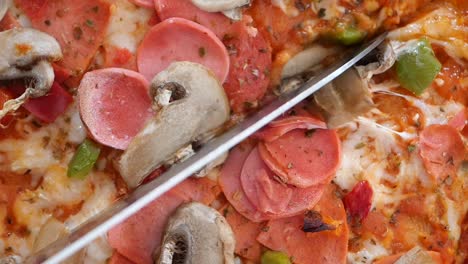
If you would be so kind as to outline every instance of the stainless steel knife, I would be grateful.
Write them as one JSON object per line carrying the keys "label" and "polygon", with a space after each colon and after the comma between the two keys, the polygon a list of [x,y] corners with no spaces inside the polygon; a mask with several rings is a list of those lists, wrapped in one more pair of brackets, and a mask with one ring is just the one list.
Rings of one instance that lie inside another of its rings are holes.
{"label": "stainless steel knife", "polygon": [[24,263],[58,263],[65,260],[100,236],[144,207],[184,180],[200,170],[205,166],[273,120],[321,88],[351,67],[379,45],[385,38],[387,34],[383,34],[351,53],[343,59],[327,68],[317,75],[313,77],[298,89],[287,94],[282,95],[223,134],[207,143],[194,155],[185,161],[174,165],[165,173],[151,182],[140,187],[123,199],[118,201],[110,207],[84,223],[74,230],[71,234],[56,241],[37,253],[26,259]]}

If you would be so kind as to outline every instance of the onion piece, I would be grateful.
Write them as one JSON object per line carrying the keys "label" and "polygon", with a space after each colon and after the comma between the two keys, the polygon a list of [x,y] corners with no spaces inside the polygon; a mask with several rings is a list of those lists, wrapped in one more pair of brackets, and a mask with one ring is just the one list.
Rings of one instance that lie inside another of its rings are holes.
{"label": "onion piece", "polygon": [[35,252],[37,252],[66,234],[67,234],[67,231],[65,225],[54,217],[50,217],[42,227],[39,232],[34,243],[33,250]]}
{"label": "onion piece", "polygon": [[432,257],[428,254],[428,252],[421,248],[417,246],[412,249],[400,257],[394,264],[436,264],[436,263]]}

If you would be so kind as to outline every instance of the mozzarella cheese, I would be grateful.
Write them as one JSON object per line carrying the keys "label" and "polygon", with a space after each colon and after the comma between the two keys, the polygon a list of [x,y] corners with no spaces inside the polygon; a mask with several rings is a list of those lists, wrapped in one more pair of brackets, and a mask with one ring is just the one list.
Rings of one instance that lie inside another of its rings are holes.
{"label": "mozzarella cheese", "polygon": [[370,264],[376,259],[379,257],[385,256],[389,255],[389,252],[380,244],[377,241],[373,240],[364,240],[363,243],[365,249],[361,251],[354,253],[349,253],[347,257],[348,257],[348,263]]}
{"label": "mozzarella cheese", "polygon": [[130,1],[122,0],[118,0],[113,3],[111,11],[111,20],[107,32],[107,34],[104,45],[111,45],[122,48],[127,48],[130,52],[135,53],[139,44],[147,31],[151,27],[148,23],[152,14],[152,10],[135,6]]}
{"label": "mozzarella cheese", "polygon": [[[69,178],[67,174],[67,165],[74,153],[76,144],[82,141],[86,135],[83,125],[78,121],[79,117],[77,107],[73,105],[68,111],[52,124],[38,128],[33,125],[30,118],[18,121],[15,128],[25,137],[18,139],[5,139],[0,141],[0,152],[3,159],[0,163],[0,170],[11,171],[18,173],[31,173],[39,186],[34,190],[27,190],[20,193],[17,198],[13,210],[17,223],[26,227],[28,234],[26,238],[13,233],[0,243],[0,255],[3,255],[7,246],[16,254],[24,257],[32,254],[35,241],[43,226],[50,217],[65,217],[65,228],[70,231],[105,208],[109,207],[116,198],[116,190],[112,175],[97,171],[91,172],[84,180]],[[77,212],[68,217],[66,210],[72,210],[76,207]],[[4,207],[0,211],[0,217],[5,216]]]}
{"label": "mozzarella cheese", "polygon": [[417,21],[406,26],[393,31],[387,36],[391,39],[400,40],[408,40],[418,38],[423,35],[430,39],[431,41],[444,46],[446,52],[459,62],[463,63],[460,58],[468,59],[468,44],[466,41],[466,37],[468,34],[468,27],[462,18],[456,14],[456,11],[451,8],[443,7],[435,10]]}

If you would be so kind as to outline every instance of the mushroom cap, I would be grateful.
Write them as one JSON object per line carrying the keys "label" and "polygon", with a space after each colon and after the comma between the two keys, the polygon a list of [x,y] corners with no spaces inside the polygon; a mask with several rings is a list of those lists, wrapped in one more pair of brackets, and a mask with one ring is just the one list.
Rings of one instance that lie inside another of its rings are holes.
{"label": "mushroom cap", "polygon": [[230,10],[250,4],[251,0],[191,0],[193,4],[202,10],[209,12],[218,12]]}
{"label": "mushroom cap", "polygon": [[7,1],[3,0],[4,1],[0,1],[0,21],[4,18],[8,10],[8,5]]}
{"label": "mushroom cap", "polygon": [[158,94],[158,90],[169,86],[174,87],[173,83],[176,83],[175,87],[184,87],[185,93],[178,92],[175,94],[184,94],[183,98],[171,102],[167,105],[163,106],[156,116],[154,116],[132,141],[117,162],[117,168],[130,187],[135,187],[148,175],[155,169],[174,156],[177,151],[195,141],[199,141],[205,138],[221,126],[229,119],[230,113],[229,104],[223,88],[212,72],[200,64],[188,62],[175,62],[153,79],[152,84],[152,94]]}
{"label": "mushroom cap", "polygon": [[214,209],[199,203],[193,202],[180,206],[168,222],[162,244],[161,250],[158,257],[157,264],[196,264],[200,263],[209,264],[234,264],[235,239],[231,228],[224,217]]}
{"label": "mushroom cap", "polygon": [[0,73],[0,80],[13,80],[17,79],[30,78],[33,84],[28,97],[36,98],[46,95],[49,91],[53,83],[55,76],[54,71],[52,66],[49,62],[45,61],[40,61],[35,64],[29,69],[25,71],[14,67],[7,69]]}
{"label": "mushroom cap", "polygon": [[282,70],[282,79],[289,78],[305,72],[309,70],[313,67],[317,65],[327,57],[337,53],[341,50],[335,47],[327,48],[321,45],[315,44],[304,50],[298,53],[287,62],[284,66]]}
{"label": "mushroom cap", "polygon": [[25,68],[41,60],[54,61],[60,59],[62,55],[61,49],[59,43],[51,36],[43,32],[30,28],[16,28],[0,32],[0,50],[2,50],[0,57],[0,74],[9,68],[14,67]]}
{"label": "mushroom cap", "polygon": [[[49,92],[55,77],[53,68],[49,61],[59,60],[62,56],[61,48],[58,43],[52,36],[37,30],[29,28],[16,28],[0,32],[0,49],[2,52],[0,55],[0,80],[6,80],[25,79],[28,81],[25,92],[17,98],[9,100],[3,104],[3,108],[0,111],[0,119],[9,112],[17,110],[28,98],[35,98],[43,96]],[[5,0],[0,3],[4,4]]]}
{"label": "mushroom cap", "polygon": [[361,78],[355,68],[351,68],[345,72],[333,81],[321,89],[314,93],[314,99],[317,105],[323,110],[327,120],[327,124],[329,128],[335,128],[354,119],[358,116],[368,111],[374,107],[371,93],[369,89],[367,81]]}

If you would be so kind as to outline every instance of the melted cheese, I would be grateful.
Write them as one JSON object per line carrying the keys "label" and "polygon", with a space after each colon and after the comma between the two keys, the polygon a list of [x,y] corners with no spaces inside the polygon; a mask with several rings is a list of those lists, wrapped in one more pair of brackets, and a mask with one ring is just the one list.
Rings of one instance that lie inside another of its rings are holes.
{"label": "melted cheese", "polygon": [[468,44],[466,41],[466,37],[468,33],[468,27],[464,21],[463,17],[458,16],[455,10],[443,7],[432,12],[415,22],[391,32],[388,37],[392,39],[405,41],[410,39],[419,38],[422,34],[433,41],[445,47],[446,52],[454,58],[460,61],[460,58],[468,59]]}
{"label": "melted cheese", "polygon": [[148,22],[152,14],[152,10],[138,7],[126,0],[118,0],[113,3],[111,11],[111,20],[108,29],[106,39],[104,45],[111,45],[122,48],[127,48],[130,52],[135,53],[140,42],[149,28]]}
{"label": "melted cheese", "polygon": [[[15,254],[25,257],[32,253],[35,241],[43,226],[51,216],[65,217],[65,226],[68,230],[72,230],[85,221],[113,203],[116,198],[116,190],[112,176],[103,172],[93,171],[83,180],[70,178],[67,175],[67,165],[74,153],[76,144],[81,142],[87,134],[79,118],[77,107],[73,106],[54,123],[37,129],[31,124],[31,118],[27,118],[16,123],[16,129],[26,137],[19,139],[5,139],[0,141],[0,149],[3,159],[0,163],[0,169],[19,173],[30,172],[37,183],[42,179],[37,189],[24,191],[19,194],[13,208],[14,215],[17,223],[26,227],[29,234],[24,238],[13,233],[1,242],[0,255],[4,254],[5,247],[10,247]],[[72,210],[71,216],[68,216],[67,210]],[[5,213],[0,209],[0,217]]]}
{"label": "melted cheese", "polygon": [[[360,118],[357,122],[351,125],[353,130],[346,139],[342,141],[342,151],[343,155],[341,165],[337,172],[334,180],[342,189],[350,191],[357,182],[363,180],[367,180],[370,184],[374,192],[373,208],[384,208],[385,205],[391,211],[391,207],[398,205],[399,201],[406,197],[401,194],[399,189],[388,187],[381,182],[385,181],[395,183],[399,176],[391,175],[385,169],[390,166],[388,158],[390,153],[399,153],[403,151],[399,146],[397,140],[398,132],[393,131],[366,118]],[[406,171],[406,167],[400,168],[400,175],[418,175],[418,172]],[[400,166],[405,163],[403,160]]]}
{"label": "melted cheese", "polygon": [[390,253],[383,246],[374,240],[367,240],[363,241],[364,250],[354,253],[349,253],[347,257],[348,257],[348,263],[370,264],[371,263],[376,259],[383,256],[386,256]]}

